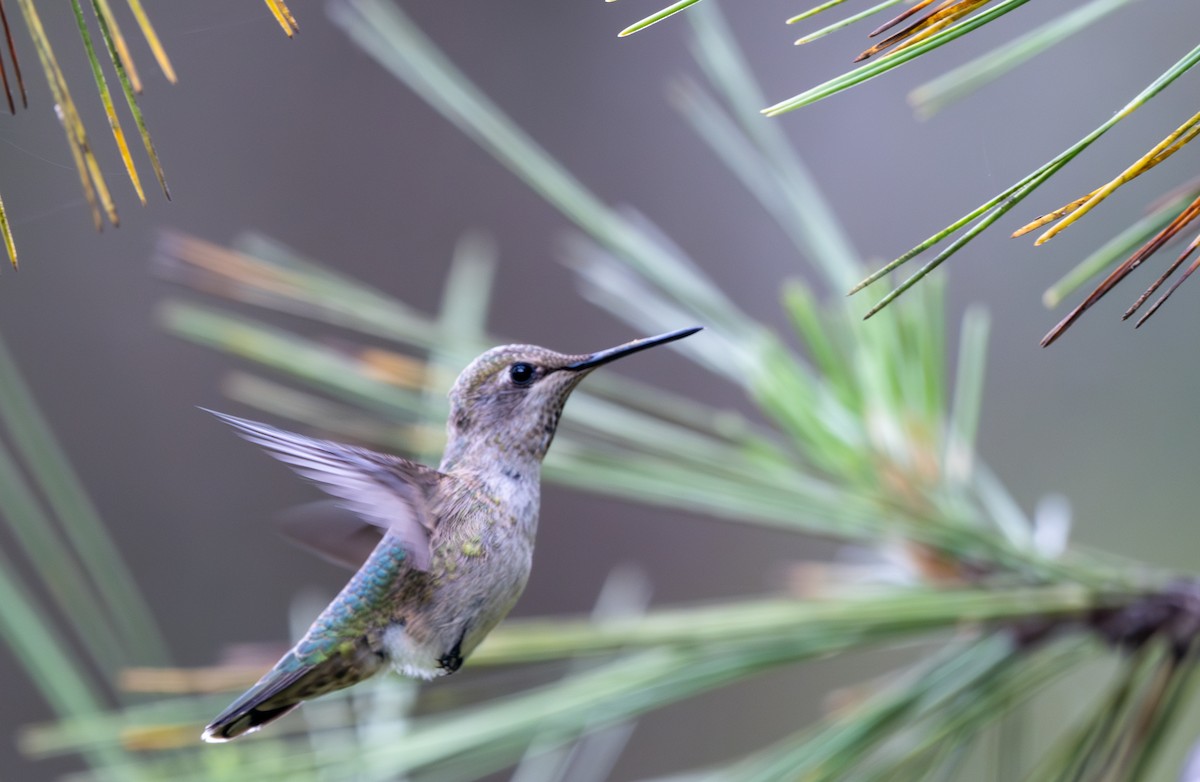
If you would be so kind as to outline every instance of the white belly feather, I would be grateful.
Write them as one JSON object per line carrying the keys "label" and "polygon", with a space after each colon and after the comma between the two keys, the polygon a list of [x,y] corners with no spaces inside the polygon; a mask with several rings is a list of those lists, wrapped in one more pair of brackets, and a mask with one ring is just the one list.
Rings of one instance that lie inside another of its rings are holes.
{"label": "white belly feather", "polygon": [[445,675],[447,671],[439,665],[438,653],[425,646],[413,643],[402,624],[391,624],[384,633],[383,640],[392,665],[396,671],[406,676],[429,680]]}

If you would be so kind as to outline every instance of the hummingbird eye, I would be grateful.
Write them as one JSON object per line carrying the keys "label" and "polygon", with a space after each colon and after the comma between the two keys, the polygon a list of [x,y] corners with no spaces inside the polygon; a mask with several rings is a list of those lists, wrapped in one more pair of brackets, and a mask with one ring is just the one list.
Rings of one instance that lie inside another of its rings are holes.
{"label": "hummingbird eye", "polygon": [[535,378],[536,372],[535,368],[532,364],[525,362],[517,362],[510,366],[509,371],[509,376],[514,385],[521,386],[526,386],[532,383]]}

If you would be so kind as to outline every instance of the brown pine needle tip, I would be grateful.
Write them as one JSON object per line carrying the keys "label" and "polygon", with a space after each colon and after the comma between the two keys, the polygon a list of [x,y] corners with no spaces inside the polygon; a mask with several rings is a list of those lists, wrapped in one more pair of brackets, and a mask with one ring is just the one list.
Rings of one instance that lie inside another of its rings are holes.
{"label": "brown pine needle tip", "polygon": [[1157,311],[1166,300],[1169,293],[1159,298],[1135,323],[1134,328],[1137,329],[1141,327],[1146,321],[1150,317]]}
{"label": "brown pine needle tip", "polygon": [[1200,267],[1200,258],[1197,258],[1188,268],[1184,273],[1152,306],[1135,324],[1135,328],[1139,328],[1158,310],[1183,282],[1187,280],[1196,269]]}
{"label": "brown pine needle tip", "polygon": [[[1200,235],[1197,236],[1165,271],[1151,284],[1122,316],[1122,321],[1130,318],[1184,262],[1200,245]],[[1139,325],[1143,321],[1139,320]]]}
{"label": "brown pine needle tip", "polygon": [[868,48],[857,56],[854,61],[859,62],[877,54],[891,47],[896,45],[912,34],[916,28],[924,24],[928,19],[920,21],[909,27]]}
{"label": "brown pine needle tip", "polygon": [[1140,264],[1142,259],[1136,254],[1125,261],[1115,269],[1078,305],[1061,321],[1042,338],[1041,347],[1047,347],[1055,341],[1078,320],[1083,313],[1101,299],[1110,291],[1134,269]]}
{"label": "brown pine needle tip", "polygon": [[1085,307],[1081,304],[1073,310],[1041,339],[1040,344],[1041,348],[1046,348],[1053,344],[1080,316]]}
{"label": "brown pine needle tip", "polygon": [[904,21],[925,8],[933,2],[933,0],[921,0],[919,2],[890,20],[884,23],[868,34],[869,39],[879,35]]}
{"label": "brown pine needle tip", "polygon": [[[926,16],[914,22],[858,55],[854,62],[859,62],[887,49],[893,49],[887,54],[892,54],[922,42],[986,4],[992,0],[944,0],[941,4]],[[879,33],[908,17],[928,3],[917,6],[875,31],[872,35]]]}
{"label": "brown pine needle tip", "polygon": [[[1197,197],[1169,224],[1119,265],[1073,310],[1041,340],[1042,347],[1047,347],[1055,341],[1089,308],[1101,299],[1134,270],[1181,231],[1188,224],[1200,216],[1200,197]],[[1200,247],[1200,237],[1197,237],[1181,257],[1126,314],[1128,318],[1160,284],[1196,247]],[[1154,305],[1135,325],[1140,326],[1200,264],[1199,257],[1187,271]]]}

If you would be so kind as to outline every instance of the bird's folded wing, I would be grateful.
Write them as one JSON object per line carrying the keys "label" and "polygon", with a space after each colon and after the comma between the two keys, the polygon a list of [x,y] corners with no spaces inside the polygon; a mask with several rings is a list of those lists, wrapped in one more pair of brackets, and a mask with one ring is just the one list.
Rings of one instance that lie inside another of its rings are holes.
{"label": "bird's folded wing", "polygon": [[[339,504],[369,524],[391,533],[400,540],[412,558],[412,566],[420,570],[428,570],[431,557],[429,541],[435,522],[428,510],[429,500],[444,475],[436,470],[410,460],[357,447],[307,437],[248,420],[211,411],[220,419],[236,428],[243,438],[258,445],[339,500]],[[311,547],[320,547],[319,536],[311,527],[316,522],[309,521],[309,539],[302,541]],[[338,552],[329,552],[332,559],[345,561]],[[344,520],[331,515],[333,522],[344,527]],[[345,537],[344,528],[332,537]]]}

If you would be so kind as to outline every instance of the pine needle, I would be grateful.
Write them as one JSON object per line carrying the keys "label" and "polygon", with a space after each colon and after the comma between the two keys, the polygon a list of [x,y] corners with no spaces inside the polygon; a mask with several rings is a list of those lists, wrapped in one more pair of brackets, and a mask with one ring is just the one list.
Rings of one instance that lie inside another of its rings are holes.
{"label": "pine needle", "polygon": [[914,5],[897,16],[877,28],[867,35],[871,38],[876,37],[891,28],[901,23],[930,5],[935,0],[919,0]]}
{"label": "pine needle", "polygon": [[[2,59],[0,59],[0,82],[2,82],[6,100],[10,114],[15,114],[15,107],[9,82],[7,71]],[[2,5],[2,0],[0,0],[0,14],[3,14]],[[14,53],[10,45],[10,54]]]}
{"label": "pine needle", "polygon": [[1136,0],[1090,0],[977,57],[969,62],[951,69],[913,90],[909,96],[909,101],[921,118],[926,119],[954,101],[964,97],[1055,45],[1076,34]]}
{"label": "pine needle", "polygon": [[793,24],[812,17],[845,2],[845,0],[828,0],[817,5],[786,20],[785,24]]}
{"label": "pine needle", "polygon": [[[898,52],[927,40],[937,33],[990,2],[992,0],[945,0],[940,6],[928,15],[861,53],[855,58],[855,62],[859,62],[889,49]],[[877,30],[873,34],[882,32],[909,15],[919,7],[924,7],[919,4]]]}
{"label": "pine needle", "polygon": [[895,53],[891,56],[874,60],[807,90],[793,97],[761,110],[763,114],[772,117],[789,112],[818,101],[881,75],[947,43],[969,33],[1025,4],[1028,0],[998,0],[994,6],[939,30],[928,38]]}
{"label": "pine needle", "polygon": [[290,39],[298,30],[298,25],[294,16],[283,0],[265,0],[268,7],[286,34]]}
{"label": "pine needle", "polygon": [[143,90],[142,83],[129,50],[126,40],[120,29],[117,18],[113,13],[108,0],[99,0],[99,5],[107,22],[122,64],[127,72],[134,91],[140,95]]}
{"label": "pine needle", "polygon": [[177,76],[168,56],[158,37],[158,36],[143,7],[140,0],[127,0],[129,7],[136,19],[144,37],[161,69],[165,77],[172,83],[177,83]]}
{"label": "pine needle", "polygon": [[140,201],[144,205],[147,201],[118,118],[115,111],[105,77],[95,53],[91,38],[85,22],[79,0],[71,0],[78,27],[108,121],[124,165]]}
{"label": "pine needle", "polygon": [[[1183,228],[1200,215],[1200,197],[1197,197],[1165,228],[1115,269],[1074,309],[1043,337],[1040,345],[1047,347],[1059,338],[1088,309],[1102,298],[1151,255],[1177,235]],[[1142,320],[1158,308],[1163,301],[1159,301]]]}
{"label": "pine needle", "polygon": [[[1200,236],[1196,237],[1169,268],[1143,295],[1122,318],[1127,318],[1165,281],[1166,277],[1173,273],[1182,263],[1200,244]],[[1175,291],[1200,265],[1200,258],[1196,259],[1184,273],[1151,307],[1135,324],[1135,328],[1140,326],[1160,308]]]}
{"label": "pine needle", "polygon": [[[797,46],[809,43],[875,14],[903,1],[901,0],[885,0],[880,3],[856,14],[849,16],[818,30],[801,37],[794,42]],[[801,16],[788,20],[789,24],[805,17]]]}
{"label": "pine needle", "polygon": [[1060,220],[1057,225],[1043,233],[1036,241],[1035,245],[1043,244],[1084,216],[1120,187],[1163,162],[1185,146],[1200,133],[1200,112],[1198,112],[1108,183],[1018,229],[1012,236],[1019,237],[1049,223]]}
{"label": "pine needle", "polygon": [[1200,181],[1196,181],[1160,198],[1148,208],[1146,215],[1122,231],[1082,260],[1045,291],[1042,297],[1044,306],[1051,308],[1058,306],[1065,298],[1094,276],[1115,265],[1128,256],[1168,225],[1185,206],[1200,194]]}
{"label": "pine needle", "polygon": [[[3,26],[6,43],[21,96],[23,107],[28,107],[27,95],[22,73],[14,44],[6,11],[3,0],[0,0],[0,22]],[[6,94],[8,89],[6,78],[5,83]]]}
{"label": "pine needle", "polygon": [[[1200,45],[1190,51],[1147,86],[1121,109],[1084,137],[1037,169],[861,281],[849,292],[854,293],[883,277],[974,221],[973,225],[937,256],[882,299],[865,317],[870,317],[878,312],[1005,214],[1120,122],[1161,92],[1200,61]],[[837,79],[792,100],[800,106],[852,85],[846,84],[835,85]],[[885,68],[892,59],[910,58],[932,44],[932,40],[874,63]],[[1049,344],[1082,313],[1082,309],[1067,318],[1043,340],[1043,346]],[[999,5],[984,14],[974,17],[938,35],[945,35],[963,25],[969,25],[984,16],[1005,10],[1003,5]],[[863,71],[873,67],[869,64],[857,70]],[[779,111],[789,110],[790,105],[780,107]]]}
{"label": "pine needle", "polygon": [[[93,0],[93,8],[103,38],[108,48],[110,57],[126,98],[127,103],[141,136],[143,144],[164,195],[169,201],[171,197],[160,161],[148,131],[141,111],[138,105],[134,88],[124,68],[117,47],[101,5],[101,0]],[[131,177],[135,176],[131,169]]]}
{"label": "pine needle", "polygon": [[115,226],[120,224],[116,208],[90,145],[83,122],[78,113],[39,16],[32,0],[18,0],[22,12],[47,78],[81,181],[82,186],[93,215],[93,223],[97,230],[103,229],[103,215]]}
{"label": "pine needle", "polygon": [[0,202],[0,238],[3,241],[7,254],[14,269],[18,268],[18,257],[6,210],[1,199]]}
{"label": "pine needle", "polygon": [[679,1],[631,25],[618,33],[618,37],[625,37],[655,24],[699,2],[699,0],[677,0]]}

